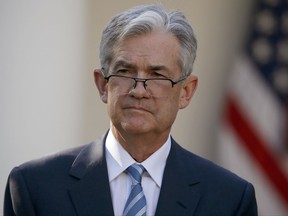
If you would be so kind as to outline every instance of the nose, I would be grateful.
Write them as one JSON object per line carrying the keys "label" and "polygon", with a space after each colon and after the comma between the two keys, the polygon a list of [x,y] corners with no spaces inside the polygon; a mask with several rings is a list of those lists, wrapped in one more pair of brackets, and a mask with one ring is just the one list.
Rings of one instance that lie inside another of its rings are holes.
{"label": "nose", "polygon": [[[146,88],[147,88],[146,80],[144,79],[137,79],[137,78],[134,80],[135,82],[132,89],[130,90],[129,94],[137,98],[146,98],[150,96],[150,94],[148,92]],[[142,84],[143,82],[143,86]]]}
{"label": "nose", "polygon": [[139,78],[134,78],[134,83],[133,88],[135,89],[137,86],[138,82],[142,83],[141,82],[143,83],[143,87],[145,88],[145,91],[147,86],[146,81],[148,80]]}

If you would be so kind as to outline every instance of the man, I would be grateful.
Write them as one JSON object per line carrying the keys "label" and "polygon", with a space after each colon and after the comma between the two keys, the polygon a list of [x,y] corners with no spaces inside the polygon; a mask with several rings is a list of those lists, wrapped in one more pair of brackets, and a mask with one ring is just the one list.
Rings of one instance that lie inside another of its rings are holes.
{"label": "man", "polygon": [[26,163],[16,168],[11,172],[6,189],[4,211],[4,216],[17,215],[65,215],[69,216],[78,215],[86,216],[93,215],[195,215],[199,216],[210,215],[214,216],[243,215],[247,216],[258,215],[253,185],[226,170],[185,150],[177,144],[170,135],[170,131],[179,109],[187,107],[197,86],[197,77],[191,74],[196,54],[197,43],[192,29],[183,15],[179,12],[166,12],[159,4],[133,8],[114,17],[103,32],[100,48],[101,69],[95,70],[94,77],[101,99],[106,104],[110,120],[110,128],[103,138],[90,144]]}

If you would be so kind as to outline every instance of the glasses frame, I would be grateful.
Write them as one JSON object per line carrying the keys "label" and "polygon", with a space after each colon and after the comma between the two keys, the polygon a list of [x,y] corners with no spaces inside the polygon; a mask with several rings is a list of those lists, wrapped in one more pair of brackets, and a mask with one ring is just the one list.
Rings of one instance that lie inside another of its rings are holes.
{"label": "glasses frame", "polygon": [[179,80],[175,81],[171,79],[167,78],[139,78],[126,76],[122,75],[117,75],[114,74],[106,76],[104,78],[107,82],[108,83],[110,78],[113,77],[117,77],[130,79],[134,80],[133,90],[134,89],[135,89],[137,85],[138,82],[142,82],[145,89],[146,91],[147,86],[146,82],[149,80],[166,80],[171,82],[171,86],[173,89],[174,85],[175,85],[185,80],[187,77],[180,78]]}

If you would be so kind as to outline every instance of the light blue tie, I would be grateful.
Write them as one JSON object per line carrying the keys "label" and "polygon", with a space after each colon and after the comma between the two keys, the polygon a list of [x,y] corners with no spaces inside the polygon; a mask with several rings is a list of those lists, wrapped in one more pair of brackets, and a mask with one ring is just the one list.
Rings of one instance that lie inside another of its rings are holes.
{"label": "light blue tie", "polygon": [[127,171],[131,178],[132,182],[132,189],[125,206],[123,214],[125,216],[146,216],[146,201],[141,184],[142,175],[145,169],[142,165],[134,163],[136,164],[134,164],[127,168]]}

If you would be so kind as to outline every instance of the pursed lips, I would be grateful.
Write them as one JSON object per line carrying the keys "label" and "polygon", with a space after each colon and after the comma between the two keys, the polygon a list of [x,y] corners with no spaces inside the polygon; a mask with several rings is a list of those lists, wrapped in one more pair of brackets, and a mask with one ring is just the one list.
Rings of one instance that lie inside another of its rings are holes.
{"label": "pursed lips", "polygon": [[152,113],[151,109],[148,109],[142,106],[126,106],[122,109],[127,110],[131,110],[142,111]]}

